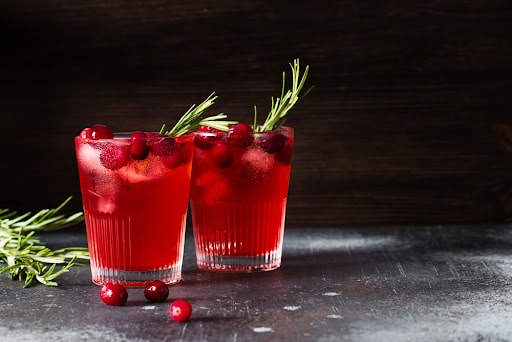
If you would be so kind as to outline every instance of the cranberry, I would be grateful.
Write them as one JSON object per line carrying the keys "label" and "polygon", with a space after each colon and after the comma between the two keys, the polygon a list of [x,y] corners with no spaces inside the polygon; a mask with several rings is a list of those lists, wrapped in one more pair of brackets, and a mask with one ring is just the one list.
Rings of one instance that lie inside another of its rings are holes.
{"label": "cranberry", "polygon": [[90,128],[85,128],[81,131],[80,136],[81,138],[86,139],[90,139],[92,138],[91,133],[92,135],[92,129]]}
{"label": "cranberry", "polygon": [[205,150],[210,148],[213,146],[214,142],[217,138],[215,134],[213,134],[219,132],[219,131],[215,129],[208,126],[201,126],[197,131],[197,132],[202,133],[212,133],[211,135],[207,134],[199,134],[195,135],[194,140],[194,142],[195,146],[201,149]]}
{"label": "cranberry", "polygon": [[179,137],[175,141],[173,151],[171,155],[167,156],[160,157],[164,165],[168,168],[172,169],[176,168],[182,164],[186,164],[189,163],[192,156],[193,150],[192,146],[179,140]]}
{"label": "cranberry", "polygon": [[286,137],[283,134],[279,133],[272,133],[268,132],[270,133],[265,133],[260,141],[260,145],[265,152],[272,154],[280,151],[283,147],[286,141]]}
{"label": "cranberry", "polygon": [[128,293],[125,287],[121,284],[112,282],[108,282],[101,287],[100,292],[100,297],[103,302],[108,305],[117,306],[121,306],[125,304],[128,298]]}
{"label": "cranberry", "polygon": [[158,302],[156,303],[164,302],[167,298],[169,294],[169,290],[166,284],[160,280],[153,280],[146,285],[144,292],[145,297],[150,301],[153,302]]}
{"label": "cranberry", "polygon": [[147,138],[152,139],[152,138],[161,137],[165,137],[164,135],[159,133],[153,132],[144,132]]}
{"label": "cranberry", "polygon": [[202,132],[213,133],[218,132],[220,131],[216,129],[209,126],[202,126],[197,129],[197,132]]}
{"label": "cranberry", "polygon": [[151,150],[155,155],[160,156],[168,156],[172,154],[174,148],[174,144],[175,142],[173,138],[167,137],[160,137],[162,138],[158,138],[151,143]]}
{"label": "cranberry", "polygon": [[233,157],[231,152],[228,146],[222,143],[220,143],[213,146],[210,151],[210,156],[212,161],[217,167],[222,168],[227,168],[231,165],[233,161]]}
{"label": "cranberry", "polygon": [[292,148],[291,144],[285,144],[281,150],[277,153],[276,153],[274,158],[279,162],[284,165],[289,165],[291,161],[292,149]]}
{"label": "cranberry", "polygon": [[111,139],[113,138],[113,134],[112,130],[108,127],[104,125],[100,124],[96,124],[91,127],[91,139],[97,140],[98,139]]}
{"label": "cranberry", "polygon": [[122,146],[113,144],[108,144],[105,148],[100,155],[100,160],[103,166],[107,168],[112,170],[116,170],[122,167],[128,163],[130,159],[129,152],[126,146]]}
{"label": "cranberry", "polygon": [[182,322],[187,321],[190,317],[192,312],[192,308],[191,304],[187,301],[183,299],[178,299],[171,303],[169,310],[169,314],[171,318],[178,322]]}
{"label": "cranberry", "polygon": [[229,128],[227,136],[228,141],[231,145],[243,148],[248,146],[252,144],[253,140],[253,134],[252,136],[253,131],[251,126],[243,123],[238,123],[240,124],[233,125]]}
{"label": "cranberry", "polygon": [[149,152],[149,148],[146,144],[147,135],[141,131],[136,131],[131,134],[130,141],[129,151],[131,156],[135,159],[141,160],[145,159]]}

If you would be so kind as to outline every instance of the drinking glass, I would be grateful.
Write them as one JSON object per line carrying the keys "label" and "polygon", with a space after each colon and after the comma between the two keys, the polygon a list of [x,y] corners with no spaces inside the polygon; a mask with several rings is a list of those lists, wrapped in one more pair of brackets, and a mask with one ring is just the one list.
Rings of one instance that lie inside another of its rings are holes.
{"label": "drinking glass", "polygon": [[196,132],[191,187],[190,200],[197,264],[200,269],[213,271],[242,272],[269,271],[280,267],[281,261],[286,208],[291,167],[290,163],[295,131],[290,127],[282,127],[272,132],[250,132],[250,139],[240,139],[230,136],[230,132]]}
{"label": "drinking glass", "polygon": [[149,281],[158,279],[168,284],[176,283],[181,280],[181,275],[193,149],[193,136],[189,135],[173,138],[151,133],[134,145],[131,138],[131,133],[115,133],[113,138],[96,140],[84,138],[80,136],[75,137],[75,146],[90,259],[92,281],[97,284],[103,284],[107,282],[118,282],[127,286],[142,286]]}

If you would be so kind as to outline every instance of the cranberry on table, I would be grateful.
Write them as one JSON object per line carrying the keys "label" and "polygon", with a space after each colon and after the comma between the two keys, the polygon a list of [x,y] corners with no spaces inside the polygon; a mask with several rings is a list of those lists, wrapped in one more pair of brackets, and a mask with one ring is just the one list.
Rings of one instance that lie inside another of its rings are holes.
{"label": "cranberry on table", "polygon": [[192,307],[190,303],[184,299],[178,299],[171,303],[169,310],[169,314],[171,318],[178,322],[183,322],[187,321],[190,317],[192,312]]}
{"label": "cranberry on table", "polygon": [[125,287],[121,284],[112,282],[108,282],[101,287],[100,292],[100,297],[103,302],[108,305],[115,306],[123,306],[126,302],[128,298],[128,293]]}
{"label": "cranberry on table", "polygon": [[158,303],[163,302],[166,300],[169,294],[169,290],[167,285],[163,282],[160,280],[153,280],[147,284],[144,290],[144,294],[145,296],[149,301]]}

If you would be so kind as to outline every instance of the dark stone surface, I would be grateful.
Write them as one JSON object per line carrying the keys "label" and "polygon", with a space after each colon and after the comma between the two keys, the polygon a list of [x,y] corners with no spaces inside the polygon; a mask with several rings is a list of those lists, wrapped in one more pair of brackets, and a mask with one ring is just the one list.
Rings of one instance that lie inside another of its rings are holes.
{"label": "dark stone surface", "polygon": [[[185,253],[183,282],[170,288],[170,299],[166,303],[152,304],[146,301],[140,288],[130,288],[128,304],[123,307],[110,307],[103,304],[98,297],[99,287],[91,284],[89,267],[76,267],[58,279],[60,286],[55,288],[40,286],[24,289],[21,283],[9,280],[5,274],[0,277],[0,334],[2,341],[83,341],[87,340],[108,341],[415,341],[512,341],[512,255],[512,234],[510,225],[480,226],[362,227],[305,228],[287,229],[285,237],[283,267],[272,272],[253,274],[224,274],[199,271],[195,265],[192,235],[188,236]],[[168,318],[169,301],[179,297],[187,298],[195,308],[191,320],[183,325]],[[85,235],[80,232],[59,232],[45,235],[45,240],[53,246],[85,244]]]}

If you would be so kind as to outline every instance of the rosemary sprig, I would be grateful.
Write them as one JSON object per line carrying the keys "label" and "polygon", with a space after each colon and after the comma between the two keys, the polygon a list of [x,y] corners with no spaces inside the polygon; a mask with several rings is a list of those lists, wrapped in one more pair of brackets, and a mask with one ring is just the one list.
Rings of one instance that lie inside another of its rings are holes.
{"label": "rosemary sprig", "polygon": [[208,126],[219,130],[226,131],[228,130],[228,126],[237,122],[232,121],[226,121],[221,119],[226,119],[227,115],[220,113],[216,115],[204,118],[203,115],[206,110],[213,105],[218,96],[214,96],[213,92],[199,105],[193,105],[185,112],[172,129],[168,130],[166,124],[164,123],[159,133],[172,137],[180,136],[197,130],[201,126]]}
{"label": "rosemary sprig", "polygon": [[57,215],[62,209],[72,198],[72,196],[70,196],[56,208],[52,209],[43,209],[33,215],[30,211],[20,215],[17,211],[12,211],[9,209],[4,209],[0,208],[0,229],[13,232],[44,231],[51,231],[65,228],[78,223],[84,220],[82,212],[78,212],[72,215],[67,217],[64,215]]}
{"label": "rosemary sprig", "polygon": [[256,123],[257,114],[256,105],[254,108],[254,124],[253,129],[260,132],[273,130],[284,125],[288,112],[294,107],[298,100],[303,98],[313,89],[312,85],[303,95],[301,92],[306,81],[309,70],[309,64],[305,68],[302,77],[300,77],[300,65],[298,57],[290,64],[292,76],[292,84],[291,88],[285,92],[286,84],[286,72],[283,72],[282,78],[283,76],[281,96],[274,99],[274,97],[271,98],[271,108],[263,124],[259,127]]}
{"label": "rosemary sprig", "polygon": [[72,197],[68,197],[61,205],[54,209],[44,209],[33,215],[29,212],[19,215],[17,211],[12,211],[8,209],[0,209],[0,263],[6,263],[4,267],[0,268],[0,274],[8,272],[10,279],[24,280],[24,287],[28,287],[38,282],[50,286],[57,286],[56,278],[69,270],[74,265],[83,265],[76,260],[89,260],[89,254],[86,247],[69,247],[56,250],[52,250],[41,243],[38,237],[34,236],[36,232],[51,231],[67,227],[83,221],[83,216],[81,212],[68,216],[63,215],[58,213],[69,201]]}

